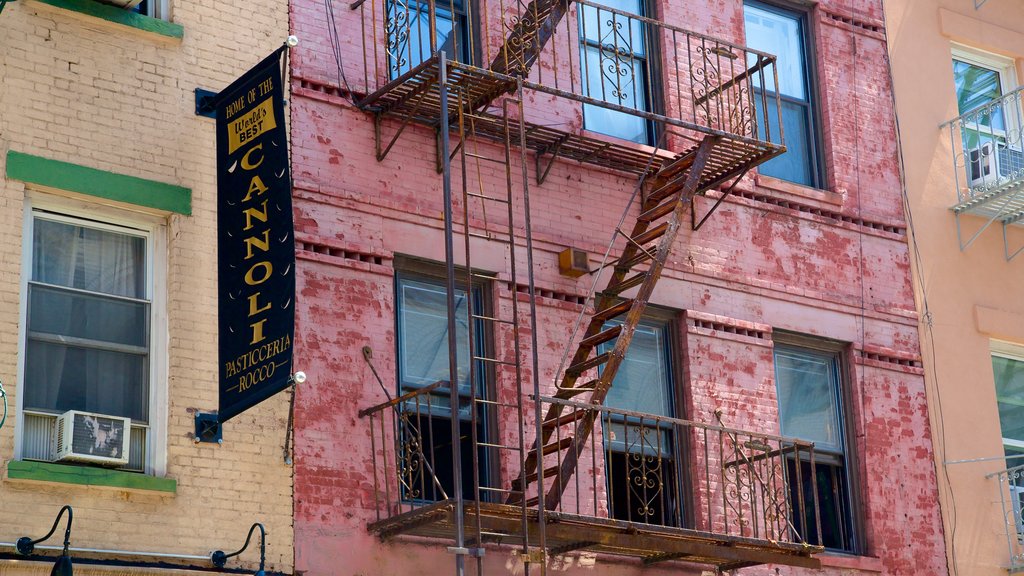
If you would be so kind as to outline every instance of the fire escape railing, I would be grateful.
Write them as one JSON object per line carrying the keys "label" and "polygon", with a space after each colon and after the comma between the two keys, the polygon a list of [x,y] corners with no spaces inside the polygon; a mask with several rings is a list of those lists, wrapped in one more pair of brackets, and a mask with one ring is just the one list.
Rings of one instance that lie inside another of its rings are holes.
{"label": "fire escape railing", "polygon": [[1003,523],[1003,531],[1006,541],[1008,561],[1006,567],[1011,574],[1024,572],[1024,464],[987,475],[989,479],[995,478],[998,482],[999,500]]}
{"label": "fire escape railing", "polygon": [[[515,76],[523,76],[524,88],[641,119],[662,127],[677,127],[683,132],[683,140],[663,146],[672,150],[699,136],[687,131],[737,138],[752,145],[770,145],[782,150],[781,113],[775,56],[587,0],[550,0],[564,15],[532,14],[544,0],[527,5],[513,0],[499,1],[502,19],[500,28],[482,20],[469,0],[359,0],[351,5],[357,19],[350,18],[346,24],[362,31],[362,52],[345,75],[355,83],[354,91],[373,95],[422,71],[423,64],[432,60],[437,50],[444,50],[452,66],[505,83],[506,91],[515,86]],[[484,94],[472,103],[474,108],[486,107],[500,92]],[[543,120],[549,125],[570,124],[573,113]],[[507,40],[496,37],[497,33],[511,34]],[[523,26],[530,19],[540,21]]]}
{"label": "fire escape railing", "polygon": [[[961,249],[967,249],[992,223],[999,223],[1003,228],[1005,253],[1008,260],[1020,253],[1022,249],[1010,249],[1006,227],[1024,222],[1024,105],[1024,85],[941,125],[947,131],[952,152],[956,202],[951,208],[957,217],[957,228]],[[985,224],[966,239],[961,229],[960,215],[970,214],[986,218]]]}
{"label": "fire escape railing", "polygon": [[[563,405],[562,419],[567,426],[589,412],[597,412],[597,426],[579,460],[579,469],[570,482],[564,498],[554,513],[571,517],[657,528],[694,530],[721,537],[810,546],[822,541],[817,491],[804,489],[817,476],[814,443],[784,437],[542,396],[540,403]],[[443,426],[435,420],[452,414],[447,408],[436,406],[448,384],[438,383],[359,412],[368,422],[372,450],[373,498],[378,523],[449,499],[433,464],[448,460],[442,452],[454,448],[449,439],[435,440],[443,435]],[[516,472],[513,462],[503,464],[497,483],[506,486],[515,479],[508,477]],[[560,467],[563,451],[548,455],[544,468]],[[459,441],[462,450],[487,450],[487,446],[462,446],[468,439]],[[558,477],[552,474],[539,488],[542,492]],[[556,439],[570,431],[558,429]],[[536,496],[536,487],[527,496]]]}

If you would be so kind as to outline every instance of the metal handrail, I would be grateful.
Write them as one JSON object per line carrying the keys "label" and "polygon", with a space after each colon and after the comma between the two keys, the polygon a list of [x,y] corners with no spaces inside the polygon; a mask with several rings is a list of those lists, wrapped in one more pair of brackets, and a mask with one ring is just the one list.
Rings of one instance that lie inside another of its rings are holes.
{"label": "metal handrail", "polygon": [[998,106],[1002,106],[1003,102],[1015,98],[1020,99],[1023,92],[1024,94],[1024,84],[1009,92],[1005,93],[999,98],[975,107],[950,120],[944,122],[939,125],[940,129],[959,123],[967,123],[966,118],[982,115],[984,111],[993,109]]}

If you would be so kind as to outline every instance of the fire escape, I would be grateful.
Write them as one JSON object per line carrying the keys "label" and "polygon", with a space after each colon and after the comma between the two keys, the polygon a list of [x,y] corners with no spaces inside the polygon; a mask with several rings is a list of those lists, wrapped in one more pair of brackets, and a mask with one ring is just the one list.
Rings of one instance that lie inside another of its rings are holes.
{"label": "fire escape", "polygon": [[[816,491],[801,489],[798,478],[816,478],[813,445],[796,439],[609,407],[603,405],[683,224],[697,230],[749,169],[783,152],[774,56],[588,0],[499,1],[504,39],[474,39],[472,3],[453,0],[359,0],[343,25],[362,34],[361,61],[347,74],[362,86],[355,104],[374,118],[377,159],[385,160],[403,136],[423,125],[436,137],[436,165],[444,184],[446,251],[448,255],[448,355],[452,380],[461,379],[458,347],[469,346],[468,381],[486,372],[502,391],[493,398],[441,381],[360,411],[371,432],[377,516],[368,529],[384,540],[407,535],[454,540],[453,552],[480,559],[489,544],[513,546],[526,566],[544,572],[546,559],[577,550],[635,557],[647,564],[680,561],[726,570],[766,563],[816,567],[821,532]],[[536,296],[529,201],[531,181],[542,185],[556,160],[600,167],[638,178],[629,205],[608,208],[624,211],[609,258],[596,272],[603,288],[592,293],[555,383],[538,383]],[[650,129],[652,147],[594,134],[564,121],[582,108],[635,119]],[[452,422],[452,436],[470,444],[452,451],[451,472],[439,470],[433,439],[440,414],[469,413],[465,429]],[[505,296],[493,310],[454,302],[455,283],[495,282]],[[607,466],[612,440],[634,448],[621,473]],[[487,245],[490,264],[499,248],[508,267],[497,272],[479,267],[473,257]],[[697,194],[715,200],[712,210],[700,217],[691,207]],[[482,326],[499,334],[492,346],[472,334]],[[454,332],[459,315],[471,334],[461,343]],[[669,441],[686,462],[666,455]],[[609,503],[611,493],[626,494],[622,502]],[[485,481],[483,468],[498,470]]]}

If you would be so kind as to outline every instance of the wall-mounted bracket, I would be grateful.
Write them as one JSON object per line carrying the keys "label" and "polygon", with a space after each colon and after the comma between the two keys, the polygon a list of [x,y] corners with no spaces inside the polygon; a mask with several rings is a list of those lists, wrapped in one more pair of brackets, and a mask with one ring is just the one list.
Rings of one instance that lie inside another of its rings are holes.
{"label": "wall-mounted bracket", "polygon": [[217,414],[211,413],[196,413],[195,418],[195,443],[203,442],[223,444],[222,433],[222,427]]}
{"label": "wall-mounted bracket", "polygon": [[209,105],[217,94],[217,92],[215,92],[199,88],[195,88],[195,115],[211,118],[215,118],[215,108]]}

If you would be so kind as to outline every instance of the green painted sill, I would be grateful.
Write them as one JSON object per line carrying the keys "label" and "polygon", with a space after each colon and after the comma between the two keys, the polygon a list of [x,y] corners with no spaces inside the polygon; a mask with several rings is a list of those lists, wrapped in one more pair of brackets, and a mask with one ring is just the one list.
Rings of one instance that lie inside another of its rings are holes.
{"label": "green painted sill", "polygon": [[36,0],[45,4],[77,12],[144,31],[179,39],[183,37],[184,29],[181,25],[136,13],[128,10],[109,5],[103,4],[95,0]]}
{"label": "green painted sill", "polygon": [[176,493],[176,480],[169,478],[160,478],[142,474],[108,469],[66,465],[34,461],[12,461],[7,463],[7,478],[13,480],[23,480],[107,487],[168,493],[172,494]]}
{"label": "green painted sill", "polygon": [[7,178],[126,203],[187,215],[191,215],[191,189],[180,186],[109,172],[75,164],[53,160],[9,150],[6,159],[6,174]]}

